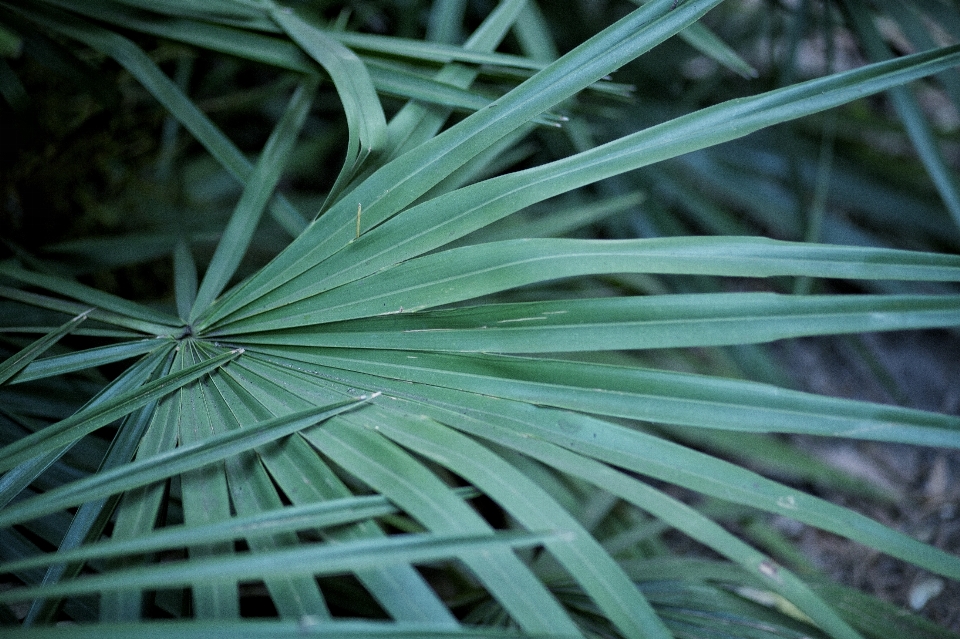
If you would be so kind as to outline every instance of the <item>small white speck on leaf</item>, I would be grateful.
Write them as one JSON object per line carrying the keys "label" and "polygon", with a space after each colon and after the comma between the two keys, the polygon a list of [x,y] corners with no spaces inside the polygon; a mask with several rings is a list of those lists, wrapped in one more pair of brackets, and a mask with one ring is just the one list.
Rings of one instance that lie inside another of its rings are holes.
{"label": "small white speck on leaf", "polygon": [[796,509],[796,502],[795,498],[791,495],[785,495],[787,496],[782,496],[777,499],[777,505],[783,508],[788,509]]}
{"label": "small white speck on leaf", "polygon": [[779,567],[771,560],[767,559],[760,562],[757,569],[765,576],[778,582],[783,581],[779,574]]}

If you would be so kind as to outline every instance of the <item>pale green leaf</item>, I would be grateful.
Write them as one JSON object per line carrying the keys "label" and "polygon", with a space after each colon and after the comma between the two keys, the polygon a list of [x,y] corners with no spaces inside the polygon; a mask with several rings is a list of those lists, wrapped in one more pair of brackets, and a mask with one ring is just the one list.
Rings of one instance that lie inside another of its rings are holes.
{"label": "pale green leaf", "polygon": [[66,354],[37,359],[12,378],[11,383],[17,383],[80,371],[120,361],[162,349],[170,345],[170,339],[152,339],[124,342],[72,352]]}
{"label": "pale green leaf", "polygon": [[434,312],[403,313],[326,325],[321,332],[312,327],[268,333],[250,333],[234,338],[240,344],[278,344],[307,347],[398,349],[433,351],[523,353],[551,353],[731,345],[757,343],[806,336],[960,326],[960,296],[790,296],[767,293],[702,293],[698,294],[586,299],[508,304],[491,304]]}
{"label": "pale green leaf", "polygon": [[350,201],[342,201],[333,206],[276,260],[225,298],[201,323],[205,326],[298,275],[342,248],[356,237],[357,204],[361,205],[368,226],[378,225],[415,200],[482,151],[544,112],[695,21],[720,0],[691,0],[671,12],[671,0],[654,0],[586,42],[489,106],[379,169],[351,192]]}
{"label": "pale green leaf", "polygon": [[185,323],[189,321],[189,315],[196,299],[198,282],[197,269],[189,244],[185,239],[181,238],[175,244],[173,253],[174,273],[174,285],[175,297],[178,315]]}
{"label": "pale green leaf", "polygon": [[[295,505],[202,525],[182,526],[169,526],[146,535],[126,540],[108,540],[80,547],[8,562],[2,565],[4,572],[13,572],[58,563],[88,561],[129,554],[140,554],[175,549],[198,544],[238,540],[254,535],[332,527],[396,513],[398,509],[382,496],[368,496],[348,497],[299,506]],[[462,489],[457,491],[465,496],[477,495],[474,489]]]}
{"label": "pale green leaf", "polygon": [[[305,432],[306,439],[342,467],[363,478],[365,482],[423,523],[433,534],[492,535],[494,530],[431,472],[414,458],[372,430],[335,420],[327,428]],[[535,633],[576,634],[576,627],[561,606],[524,563],[509,550],[491,548],[487,553],[460,558],[525,631]]]}

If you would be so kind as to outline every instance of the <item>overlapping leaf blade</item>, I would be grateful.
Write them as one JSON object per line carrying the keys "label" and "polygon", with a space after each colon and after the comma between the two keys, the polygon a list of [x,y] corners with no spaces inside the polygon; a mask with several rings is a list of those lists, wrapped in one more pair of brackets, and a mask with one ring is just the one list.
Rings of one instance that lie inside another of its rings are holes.
{"label": "overlapping leaf blade", "polygon": [[364,64],[353,52],[336,41],[303,16],[288,8],[277,8],[271,11],[271,16],[296,43],[316,61],[320,64],[332,79],[345,112],[349,134],[345,161],[328,197],[332,202],[369,157],[382,151],[386,141],[386,121],[378,96]]}
{"label": "overlapping leaf blade", "polygon": [[825,397],[751,382],[630,367],[518,357],[395,351],[356,351],[305,349],[294,347],[262,347],[265,352],[286,353],[320,365],[449,389],[468,389],[474,393],[590,413],[698,427],[759,432],[790,432],[955,447],[960,445],[960,421],[956,417],[926,411]]}
{"label": "overlapping leaf blade", "polygon": [[85,312],[68,321],[56,330],[42,337],[12,356],[0,363],[0,384],[5,383],[25,368],[60,339],[71,331],[86,318],[89,312]]}
{"label": "overlapping leaf blade", "polygon": [[[243,183],[253,174],[253,166],[240,151],[223,133],[159,68],[141,49],[128,39],[113,31],[108,31],[75,16],[57,15],[44,11],[28,17],[82,42],[113,57],[127,68],[178,120],[189,131],[195,136],[222,165],[222,166]],[[278,196],[270,207],[270,212],[289,234],[295,236],[305,228],[306,223],[302,215],[282,196]]]}
{"label": "overlapping leaf blade", "polygon": [[213,583],[227,579],[252,579],[289,575],[336,575],[358,567],[374,567],[380,563],[425,562],[461,555],[469,556],[489,548],[496,549],[537,545],[554,535],[545,535],[501,533],[485,535],[433,535],[429,534],[393,536],[388,539],[292,548],[265,556],[251,553],[227,559],[221,557],[187,562],[182,565],[162,565],[92,576],[42,588],[27,588],[0,593],[0,602],[23,600],[39,596],[61,596],[102,591],[113,588],[152,588],[200,583]]}
{"label": "overlapping leaf blade", "polygon": [[240,351],[228,351],[182,370],[132,389],[104,403],[79,412],[70,417],[22,439],[7,445],[0,450],[3,456],[0,469],[7,470],[41,453],[45,453],[76,441],[88,433],[102,427],[144,405],[163,396],[219,367],[239,355]]}
{"label": "overlapping leaf blade", "polygon": [[525,285],[567,277],[597,274],[636,273],[673,273],[748,277],[786,275],[805,275],[821,277],[910,278],[956,280],[960,263],[954,256],[876,251],[865,249],[782,243],[760,238],[673,238],[665,239],[608,241],[556,239],[525,239],[456,248],[416,258],[358,281],[355,286],[342,286],[307,298],[310,293],[325,285],[301,288],[293,299],[275,303],[276,308],[226,325],[218,334],[284,328],[411,311],[462,301]]}
{"label": "overlapping leaf blade", "polygon": [[[276,281],[265,301],[271,306],[278,304],[275,300],[293,297],[286,290],[296,291],[297,298],[333,288],[442,245],[531,204],[589,183],[675,156],[740,137],[764,127],[812,113],[948,68],[960,61],[960,48],[929,52],[807,82],[751,98],[743,98],[693,113],[562,160],[480,183],[412,208],[383,227],[377,246],[366,247],[376,233],[360,238],[360,257],[348,247],[327,262],[323,259],[336,251],[311,252],[313,266],[301,259],[301,265],[284,270],[286,282]],[[246,305],[264,306],[264,301],[255,300],[251,280],[213,317],[218,317],[242,304],[237,296],[247,295]],[[271,265],[277,269],[298,251],[294,245]],[[371,207],[362,191],[353,195],[364,207],[369,225]],[[333,211],[324,220],[331,220],[337,214]],[[450,208],[460,213],[450,217]],[[374,225],[382,221],[374,214]],[[274,269],[267,267],[262,276]]]}
{"label": "overlapping leaf blade", "polygon": [[[509,363],[500,358],[484,362],[490,385],[468,384],[463,377],[447,385],[442,382],[443,374],[432,377],[416,374],[419,383],[412,391],[406,376],[397,372],[425,358],[424,353],[403,355],[404,364],[391,374],[378,366],[341,368],[357,372],[351,377],[358,385],[377,385],[390,394],[415,402],[412,412],[423,412],[480,437],[493,438],[505,428],[508,438],[495,440],[527,451],[543,440],[588,456],[718,497],[769,510],[854,539],[944,574],[960,577],[960,559],[926,545],[850,511],[763,478],[747,470],[668,441],[580,414],[598,408],[576,400],[577,391],[615,396],[617,392],[564,386],[553,403],[542,392],[535,397],[513,389],[524,384],[517,376],[503,374]],[[797,423],[807,425],[813,420],[831,421],[843,409],[858,411],[868,419],[871,412],[891,410],[900,414],[901,431],[910,432],[914,420],[940,422],[953,441],[960,441],[956,420],[940,415],[806,395],[813,404],[823,403],[821,411],[800,416]],[[778,422],[778,418],[760,418],[756,404],[729,412],[731,427],[756,417],[767,427]],[[750,384],[738,390],[766,390],[758,404],[784,394],[788,404],[803,400],[803,394],[788,393],[772,387]],[[717,406],[697,402],[696,427],[710,426],[713,414],[721,416]],[[591,367],[578,363],[560,364],[559,375],[566,382]],[[714,379],[711,383],[719,385],[717,396],[726,399],[736,396],[739,383]],[[332,360],[310,353],[295,354],[293,361],[332,366]],[[695,376],[654,372],[655,376],[693,382]],[[578,412],[559,411],[533,406],[540,403],[560,405]],[[640,415],[634,412],[633,417],[671,421],[664,413]],[[880,415],[880,425],[890,422],[893,415]],[[632,377],[640,372],[626,368],[622,372]],[[871,428],[860,421],[858,426],[867,434]],[[653,398],[647,397],[639,404],[647,408]],[[464,366],[464,356],[457,356],[459,370]],[[796,411],[795,405],[781,415],[785,416]],[[542,360],[536,369],[544,371]],[[707,383],[697,387],[705,392]]]}
{"label": "overlapping leaf blade", "polygon": [[352,191],[350,201],[333,206],[293,246],[227,297],[202,323],[208,325],[312,267],[354,239],[357,204],[362,206],[368,226],[377,226],[414,201],[448,175],[503,137],[526,124],[533,118],[647,50],[694,21],[716,4],[719,0],[694,0],[671,12],[670,1],[654,0],[571,52],[490,106],[384,166]]}
{"label": "overlapping leaf blade", "polygon": [[243,344],[280,344],[302,346],[468,352],[545,353],[628,350],[745,344],[806,336],[892,330],[954,327],[960,325],[960,296],[812,296],[801,298],[766,293],[728,294],[705,294],[669,295],[634,298],[589,299],[479,306],[447,311],[408,313],[325,325],[322,333],[314,328],[242,335],[237,341]]}

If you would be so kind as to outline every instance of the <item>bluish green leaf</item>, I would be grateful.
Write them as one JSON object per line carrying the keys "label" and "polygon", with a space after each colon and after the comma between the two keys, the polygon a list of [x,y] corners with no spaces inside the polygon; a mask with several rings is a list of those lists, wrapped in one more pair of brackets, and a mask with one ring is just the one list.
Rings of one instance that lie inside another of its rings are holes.
{"label": "bluish green leaf", "polygon": [[496,102],[379,169],[351,192],[350,201],[339,201],[274,262],[240,287],[202,321],[204,326],[248,303],[276,286],[293,278],[342,248],[356,237],[355,222],[358,204],[362,206],[367,226],[376,226],[397,213],[478,154],[512,132],[528,124],[530,120],[697,20],[720,0],[691,0],[671,12],[671,0],[654,0],[575,49]]}
{"label": "bluish green leaf", "polygon": [[300,85],[291,98],[286,110],[271,134],[246,184],[242,195],[223,233],[202,281],[189,315],[191,320],[204,311],[222,291],[234,275],[251,242],[264,210],[275,189],[314,99],[318,83],[316,78],[307,78]]}
{"label": "bluish green leaf", "polygon": [[955,256],[780,242],[763,238],[683,237],[636,240],[527,239],[464,247],[427,255],[378,272],[348,287],[342,286],[321,294],[308,295],[326,287],[326,282],[304,287],[272,303],[272,310],[228,324],[219,334],[278,329],[393,313],[410,312],[478,297],[524,285],[567,277],[595,274],[658,273],[760,277],[782,275],[876,279],[921,279],[955,281],[960,277],[960,259]]}
{"label": "bluish green leaf", "polygon": [[68,334],[78,325],[85,320],[90,311],[87,311],[73,318],[54,331],[40,338],[18,352],[4,360],[0,365],[0,384],[5,383],[21,371],[63,337]]}
{"label": "bluish green leaf", "polygon": [[35,360],[12,378],[11,383],[17,383],[85,370],[146,354],[169,346],[170,340],[153,338],[144,340],[133,341],[92,348]]}
{"label": "bluish green leaf", "polygon": [[6,471],[27,460],[69,444],[150,402],[159,398],[207,374],[238,356],[243,350],[235,350],[213,357],[193,366],[130,390],[100,404],[80,411],[69,417],[17,441],[0,448],[0,471]]}
{"label": "bluish green leaf", "polygon": [[479,557],[485,550],[533,546],[562,534],[500,533],[480,535],[449,535],[427,534],[400,535],[382,539],[333,544],[304,545],[265,555],[254,553],[236,555],[229,559],[216,558],[185,562],[166,563],[148,567],[89,576],[45,587],[7,590],[0,594],[0,603],[28,600],[37,597],[55,597],[97,592],[114,588],[130,589],[134,588],[151,589],[220,581],[228,578],[251,580],[274,576],[305,575],[335,575],[388,563],[429,562],[455,557]]}
{"label": "bluish green leaf", "polygon": [[[202,467],[299,431],[355,406],[368,398],[364,397],[331,406],[316,407],[217,435],[127,464],[110,471],[102,472],[8,507],[0,513],[0,527],[4,527],[83,502],[106,497],[115,493],[140,487],[180,473]],[[199,367],[211,369],[209,362],[202,361],[183,370],[180,376],[192,373]],[[175,374],[158,380],[168,385]]]}
{"label": "bluish green leaf", "polygon": [[326,34],[302,14],[288,8],[274,8],[270,15],[298,45],[323,67],[334,83],[346,116],[349,135],[345,162],[331,190],[330,198],[335,198],[370,155],[375,155],[383,149],[387,139],[386,120],[378,96],[364,64],[353,52]]}

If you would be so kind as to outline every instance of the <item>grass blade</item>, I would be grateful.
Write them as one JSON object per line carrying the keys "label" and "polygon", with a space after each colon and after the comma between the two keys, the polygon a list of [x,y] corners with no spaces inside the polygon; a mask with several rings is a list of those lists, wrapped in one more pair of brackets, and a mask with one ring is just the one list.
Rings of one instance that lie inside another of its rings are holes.
{"label": "grass blade", "polygon": [[[960,184],[955,175],[955,170],[947,164],[938,147],[938,143],[917,101],[906,87],[896,87],[889,90],[890,98],[917,152],[947,209],[950,213],[956,225],[960,227]],[[858,3],[845,0],[843,4],[846,12],[850,16],[859,41],[873,60],[884,60],[891,56],[870,16],[866,12],[865,7]]]}
{"label": "grass blade", "polygon": [[745,78],[755,78],[759,75],[757,70],[745,60],[733,49],[704,25],[699,22],[691,25],[686,29],[678,34],[680,38],[703,54]]}

